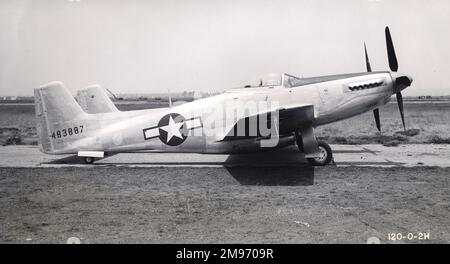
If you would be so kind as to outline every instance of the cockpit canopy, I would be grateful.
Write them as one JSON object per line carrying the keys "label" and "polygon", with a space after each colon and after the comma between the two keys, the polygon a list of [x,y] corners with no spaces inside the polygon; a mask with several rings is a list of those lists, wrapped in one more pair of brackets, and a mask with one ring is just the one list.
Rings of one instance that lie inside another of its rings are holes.
{"label": "cockpit canopy", "polygon": [[289,74],[283,73],[282,74],[278,73],[269,73],[271,74],[267,74],[260,77],[255,81],[254,81],[249,84],[245,85],[245,88],[267,87],[283,86],[288,88],[296,86],[301,85],[302,81],[302,79]]}

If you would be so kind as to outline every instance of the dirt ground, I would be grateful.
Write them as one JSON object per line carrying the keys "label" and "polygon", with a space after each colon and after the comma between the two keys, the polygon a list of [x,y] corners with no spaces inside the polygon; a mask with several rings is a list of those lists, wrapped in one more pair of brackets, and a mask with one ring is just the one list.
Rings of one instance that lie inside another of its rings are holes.
{"label": "dirt ground", "polygon": [[[138,168],[107,166],[96,166],[92,168],[0,168],[0,243],[65,243],[68,238],[74,236],[80,238],[82,243],[365,243],[369,237],[376,236],[384,243],[450,243],[450,168],[413,168],[325,167],[321,168],[301,167],[261,167],[197,168],[168,167]],[[388,233],[417,234],[421,232],[430,234],[430,240],[414,240],[388,241]]]}

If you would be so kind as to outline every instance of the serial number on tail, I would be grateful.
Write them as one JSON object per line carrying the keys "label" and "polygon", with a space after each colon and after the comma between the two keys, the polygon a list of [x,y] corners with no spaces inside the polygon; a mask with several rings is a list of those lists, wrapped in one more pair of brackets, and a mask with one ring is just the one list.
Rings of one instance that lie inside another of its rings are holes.
{"label": "serial number on tail", "polygon": [[58,138],[69,137],[75,135],[77,135],[83,133],[84,125],[79,125],[81,126],[78,126],[67,128],[57,130],[52,133],[51,136],[54,139]]}

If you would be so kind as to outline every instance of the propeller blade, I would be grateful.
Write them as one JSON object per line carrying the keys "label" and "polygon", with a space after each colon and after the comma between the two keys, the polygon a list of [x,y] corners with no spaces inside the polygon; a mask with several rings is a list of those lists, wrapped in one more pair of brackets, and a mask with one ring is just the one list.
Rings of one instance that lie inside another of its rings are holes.
{"label": "propeller blade", "polygon": [[[380,118],[379,114],[379,110],[378,108],[373,110],[374,115],[377,129],[381,132]],[[364,47],[366,63],[367,72],[372,72],[372,71],[368,55],[366,45],[366,43],[364,43]]]}
{"label": "propeller blade", "polygon": [[392,72],[397,72],[398,68],[398,63],[394,47],[391,36],[389,28],[390,27],[386,27],[385,30],[386,41],[387,51],[389,63],[389,66]]}
{"label": "propeller blade", "polygon": [[403,106],[403,100],[401,92],[397,92],[396,95],[398,105],[401,117],[404,130],[405,131],[406,131],[404,115]]}
{"label": "propeller blade", "polygon": [[380,122],[379,109],[377,108],[378,109],[374,109],[373,111],[375,119],[377,129],[381,132],[381,126]]}
{"label": "propeller blade", "polygon": [[368,55],[366,47],[366,44],[364,43],[365,56],[366,60],[366,64],[367,72],[372,72],[372,71]]}

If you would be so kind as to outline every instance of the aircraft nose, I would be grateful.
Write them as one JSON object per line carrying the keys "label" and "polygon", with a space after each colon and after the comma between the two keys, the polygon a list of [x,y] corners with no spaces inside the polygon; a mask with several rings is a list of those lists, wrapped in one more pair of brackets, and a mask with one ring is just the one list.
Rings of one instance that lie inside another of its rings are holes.
{"label": "aircraft nose", "polygon": [[404,77],[408,78],[407,86],[411,86],[412,82],[413,82],[413,78],[409,75],[405,75]]}
{"label": "aircraft nose", "polygon": [[413,78],[412,77],[408,75],[407,77],[408,77],[410,81],[410,86],[412,84],[413,80]]}
{"label": "aircraft nose", "polygon": [[396,77],[395,76],[395,80],[394,93],[395,93],[399,92],[408,87],[412,85],[413,79],[411,76],[407,75],[400,75]]}

